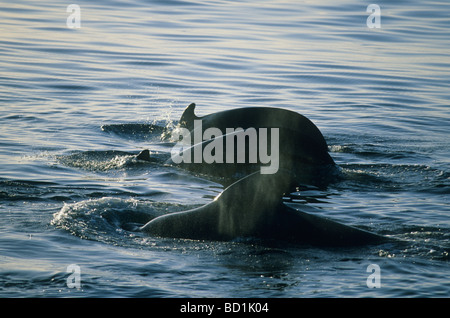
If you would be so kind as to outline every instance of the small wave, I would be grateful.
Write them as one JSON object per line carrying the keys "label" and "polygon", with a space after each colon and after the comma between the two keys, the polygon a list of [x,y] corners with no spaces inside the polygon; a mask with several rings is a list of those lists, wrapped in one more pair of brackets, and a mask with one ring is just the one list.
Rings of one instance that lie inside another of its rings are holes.
{"label": "small wave", "polygon": [[[369,164],[342,164],[340,165],[345,176],[345,182],[358,182],[358,187],[370,186],[374,189],[387,190],[402,190],[422,192],[444,193],[448,192],[449,186],[449,179],[446,177],[447,173],[439,169],[434,168],[427,165],[417,164],[367,163]],[[355,190],[359,189],[355,186]]]}
{"label": "small wave", "polygon": [[13,201],[39,201],[52,196],[54,194],[53,187],[57,186],[57,184],[52,182],[39,181],[27,180],[6,180],[0,180],[0,199],[4,200]]}
{"label": "small wave", "polygon": [[[112,150],[107,151],[88,151],[66,155],[57,156],[58,161],[64,165],[75,168],[79,168],[84,170],[102,172],[130,167],[132,167],[149,164],[149,162],[136,159],[137,152],[136,154],[127,152]],[[155,162],[159,158],[157,154],[151,154],[151,157],[155,157]]]}
{"label": "small wave", "polygon": [[378,256],[390,258],[421,257],[425,259],[430,259],[444,261],[449,261],[449,252],[450,250],[448,244],[449,239],[448,228],[444,227],[410,225],[401,227],[402,234],[396,236],[399,240],[399,244],[389,246],[389,244],[378,251]]}
{"label": "small wave", "polygon": [[360,157],[358,158],[373,159],[388,159],[395,160],[413,158],[417,157],[419,155],[415,152],[403,149],[396,151],[392,151],[392,149],[387,147],[383,147],[379,145],[366,144],[362,145],[356,144],[349,144],[345,145],[329,145],[329,151],[333,153],[351,154]]}
{"label": "small wave", "polygon": [[144,123],[135,123],[113,124],[107,124],[101,126],[102,131],[114,134],[123,138],[137,140],[146,140],[144,141],[152,140],[157,141],[166,140],[170,135],[170,133],[174,126],[174,124],[171,120],[166,122]]}

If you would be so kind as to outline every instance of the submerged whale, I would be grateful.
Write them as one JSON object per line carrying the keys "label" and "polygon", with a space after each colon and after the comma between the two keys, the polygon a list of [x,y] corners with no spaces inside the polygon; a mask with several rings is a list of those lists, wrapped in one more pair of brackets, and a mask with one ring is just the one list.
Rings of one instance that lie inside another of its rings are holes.
{"label": "submerged whale", "polygon": [[253,238],[283,241],[296,244],[304,244],[314,246],[353,246],[369,244],[376,244],[387,241],[385,237],[354,227],[345,225],[329,219],[297,210],[286,205],[282,200],[283,194],[289,192],[293,185],[291,174],[283,170],[275,174],[262,174],[256,172],[245,177],[229,186],[211,202],[201,207],[186,211],[167,214],[151,220],[140,229],[144,232],[154,236],[202,240],[228,241],[238,238]]}

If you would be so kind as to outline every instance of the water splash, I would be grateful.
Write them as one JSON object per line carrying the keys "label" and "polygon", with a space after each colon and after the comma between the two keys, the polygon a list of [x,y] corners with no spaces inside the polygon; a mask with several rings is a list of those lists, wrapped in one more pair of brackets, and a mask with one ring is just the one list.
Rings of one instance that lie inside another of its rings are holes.
{"label": "water splash", "polygon": [[161,203],[131,199],[122,199],[109,197],[105,197],[100,199],[93,199],[70,204],[65,204],[58,212],[54,214],[51,224],[56,227],[65,230],[78,237],[85,239],[103,242],[118,245],[130,246],[130,239],[141,236],[139,228],[152,219],[158,216],[185,208],[177,204]]}

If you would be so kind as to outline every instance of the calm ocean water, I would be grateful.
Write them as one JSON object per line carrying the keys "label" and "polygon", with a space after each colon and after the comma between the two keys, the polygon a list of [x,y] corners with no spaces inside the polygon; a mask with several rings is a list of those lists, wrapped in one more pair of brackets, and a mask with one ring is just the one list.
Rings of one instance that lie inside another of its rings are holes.
{"label": "calm ocean water", "polygon": [[[72,1],[1,1],[0,6],[0,272],[0,297],[445,297],[450,296],[449,256],[450,240],[450,133],[450,4],[446,1],[379,1],[381,28],[368,28],[368,2],[352,1],[209,1],[80,1],[80,28],[69,28],[67,7]],[[123,226],[127,222],[141,223],[155,215],[207,203],[223,189],[220,184],[171,167],[137,162],[129,154],[148,148],[160,154],[171,150],[160,138],[162,132],[176,123],[186,105],[195,101],[199,116],[235,107],[270,106],[291,109],[308,117],[320,128],[346,178],[323,189],[312,188],[295,194],[295,207],[402,240],[401,242],[360,248],[331,249],[259,244],[253,241],[206,242],[151,238]],[[368,265],[380,266],[380,288],[368,288]],[[79,282],[79,288],[71,288],[70,282]]]}

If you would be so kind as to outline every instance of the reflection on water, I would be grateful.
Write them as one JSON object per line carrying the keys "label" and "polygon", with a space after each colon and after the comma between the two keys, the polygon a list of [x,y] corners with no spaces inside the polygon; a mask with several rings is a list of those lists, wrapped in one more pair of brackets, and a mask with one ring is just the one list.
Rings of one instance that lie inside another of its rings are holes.
{"label": "reflection on water", "polygon": [[[367,27],[367,5],[353,1],[333,2],[258,1],[222,2],[184,1],[76,2],[80,8],[80,28],[67,28],[68,3],[53,0],[42,3],[23,1],[1,3],[0,76],[0,166],[1,260],[0,288],[2,296],[66,296],[211,297],[447,296],[450,289],[448,277],[449,219],[449,143],[448,139],[450,79],[448,2],[379,1],[381,29]],[[171,146],[158,137],[177,122],[184,108],[195,101],[199,116],[234,107],[263,106],[283,107],[306,115],[320,128],[328,142],[330,151],[346,178],[324,189],[302,188],[294,195],[293,204],[312,212],[402,239],[405,244],[370,247],[362,250],[322,250],[274,245],[265,247],[253,241],[228,243],[163,240],[141,236],[120,226],[124,216],[141,217],[156,207],[184,208],[209,202],[222,190],[221,184],[170,167],[133,161],[132,155],[146,148],[163,157]],[[82,290],[74,291],[66,287],[67,265],[76,263],[81,267]],[[382,288],[368,290],[366,267],[373,262],[381,266]],[[66,218],[58,225],[54,219],[58,213]]]}

